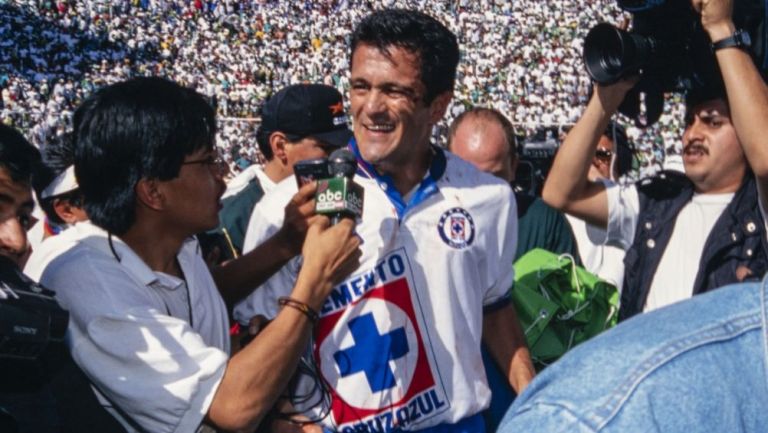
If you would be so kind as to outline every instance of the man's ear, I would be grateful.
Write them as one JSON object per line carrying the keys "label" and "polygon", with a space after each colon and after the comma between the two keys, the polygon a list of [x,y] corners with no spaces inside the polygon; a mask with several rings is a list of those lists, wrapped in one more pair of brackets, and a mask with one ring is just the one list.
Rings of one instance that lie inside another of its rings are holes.
{"label": "man's ear", "polygon": [[284,165],[288,165],[288,159],[285,150],[285,145],[288,141],[284,133],[277,131],[270,134],[269,139],[269,143],[274,157],[279,159]]}
{"label": "man's ear", "polygon": [[142,178],[135,186],[135,190],[137,201],[148,208],[155,210],[163,210],[165,206],[165,198],[163,190],[158,180]]}
{"label": "man's ear", "polygon": [[444,116],[451,100],[453,95],[453,91],[446,91],[436,96],[434,100],[430,103],[430,122],[434,124],[438,123]]}

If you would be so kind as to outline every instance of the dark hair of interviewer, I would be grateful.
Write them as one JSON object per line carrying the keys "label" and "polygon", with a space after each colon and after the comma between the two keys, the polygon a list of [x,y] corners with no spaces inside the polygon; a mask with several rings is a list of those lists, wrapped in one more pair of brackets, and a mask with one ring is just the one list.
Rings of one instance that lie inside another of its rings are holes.
{"label": "dark hair of interviewer", "polygon": [[428,104],[437,96],[447,91],[453,91],[459,55],[459,51],[456,36],[444,25],[432,17],[419,11],[400,9],[386,9],[374,12],[366,17],[356,26],[351,39],[350,60],[359,44],[367,44],[377,47],[384,55],[389,55],[389,49],[396,47],[402,48],[417,55],[420,62],[420,77],[427,90],[423,101]]}
{"label": "dark hair of interviewer", "polygon": [[184,157],[199,150],[213,148],[216,129],[214,110],[199,93],[164,79],[142,77],[111,85],[101,89],[86,100],[77,110],[74,117],[74,149],[75,171],[84,200],[85,209],[93,223],[116,235],[124,234],[135,222],[136,198],[134,188],[141,178],[165,181],[178,177]]}
{"label": "dark hair of interviewer", "polygon": [[30,183],[34,166],[40,161],[40,154],[38,150],[28,142],[20,132],[13,128],[4,124],[0,124],[0,168],[6,169],[10,177],[15,182]]}

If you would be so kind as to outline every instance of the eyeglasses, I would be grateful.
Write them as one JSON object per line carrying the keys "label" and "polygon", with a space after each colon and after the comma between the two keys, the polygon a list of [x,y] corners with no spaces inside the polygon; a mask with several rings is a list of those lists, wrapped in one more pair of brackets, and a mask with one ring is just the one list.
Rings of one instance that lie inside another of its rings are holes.
{"label": "eyeglasses", "polygon": [[220,155],[211,155],[201,159],[182,162],[181,166],[182,165],[189,165],[198,164],[207,165],[215,174],[222,175],[226,174],[230,170],[227,164]]}
{"label": "eyeglasses", "polygon": [[613,152],[609,150],[602,148],[598,148],[595,152],[595,157],[598,159],[606,161],[610,160],[612,158]]}

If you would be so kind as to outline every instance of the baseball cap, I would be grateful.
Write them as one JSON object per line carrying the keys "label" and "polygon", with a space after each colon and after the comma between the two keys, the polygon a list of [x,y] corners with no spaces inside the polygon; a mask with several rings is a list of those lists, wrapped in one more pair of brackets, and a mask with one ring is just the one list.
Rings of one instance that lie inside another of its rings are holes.
{"label": "baseball cap", "polygon": [[289,136],[300,137],[311,136],[329,144],[337,146],[345,146],[352,137],[352,133],[348,127],[348,117],[344,110],[342,95],[333,87],[320,84],[299,84],[289,86],[282,89],[267,100],[262,109],[262,123],[260,128],[264,131],[270,133],[280,131]]}

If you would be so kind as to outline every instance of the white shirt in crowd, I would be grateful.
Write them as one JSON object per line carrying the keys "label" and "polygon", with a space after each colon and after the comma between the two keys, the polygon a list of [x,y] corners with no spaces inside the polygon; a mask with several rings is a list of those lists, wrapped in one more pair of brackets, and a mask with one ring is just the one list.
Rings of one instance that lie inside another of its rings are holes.
{"label": "white shirt in crowd", "polygon": [[257,164],[253,164],[233,178],[227,183],[227,188],[221,199],[223,199],[235,195],[244,189],[254,177],[258,179],[265,195],[275,187],[276,183],[269,178],[263,171],[263,167]]}
{"label": "white shirt in crowd", "polygon": [[583,220],[566,214],[565,215],[571,227],[584,268],[603,279],[615,285],[620,292],[622,288],[624,273],[624,265],[623,261],[625,252],[622,248],[607,244],[607,231],[588,223]]}

